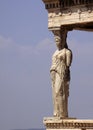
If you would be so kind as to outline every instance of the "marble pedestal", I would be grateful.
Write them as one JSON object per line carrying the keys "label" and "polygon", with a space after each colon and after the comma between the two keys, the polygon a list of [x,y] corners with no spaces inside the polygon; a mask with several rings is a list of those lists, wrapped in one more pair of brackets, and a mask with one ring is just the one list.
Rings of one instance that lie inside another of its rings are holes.
{"label": "marble pedestal", "polygon": [[67,118],[63,119],[65,118],[62,119],[58,117],[45,117],[43,121],[44,124],[46,128],[46,130],[93,130],[93,120],[78,119],[72,118]]}

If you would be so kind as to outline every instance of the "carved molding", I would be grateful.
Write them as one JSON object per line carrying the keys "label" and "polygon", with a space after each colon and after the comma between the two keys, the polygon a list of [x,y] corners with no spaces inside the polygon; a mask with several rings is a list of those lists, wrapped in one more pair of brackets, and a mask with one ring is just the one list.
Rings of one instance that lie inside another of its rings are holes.
{"label": "carved molding", "polygon": [[45,4],[45,8],[49,10],[52,9],[57,8],[64,9],[70,7],[77,6],[80,5],[78,6],[83,5],[88,5],[93,4],[93,1],[91,0],[64,0],[66,1],[60,0],[43,0],[43,1]]}
{"label": "carved molding", "polygon": [[[46,8],[48,11],[48,27],[50,31],[55,30],[55,28],[60,28],[62,25],[62,27],[67,26],[72,27],[72,29],[79,29],[84,30],[93,31],[93,27],[92,28],[91,30],[91,27],[88,29],[87,30],[86,24],[89,24],[87,25],[92,24],[89,26],[92,26],[93,26],[93,6],[93,1],[91,0],[80,0],[79,4],[77,4],[78,0],[77,0],[76,4],[73,5],[75,6],[66,6],[66,8],[64,7],[60,7],[60,0],[43,0],[44,4],[45,2]],[[82,27],[82,24],[85,28],[82,29],[81,25]]]}
{"label": "carved molding", "polygon": [[93,129],[93,120],[85,120],[71,119],[67,118],[69,119],[62,119],[58,118],[60,119],[56,118],[44,118],[44,121],[43,121],[47,129],[56,129],[54,128],[59,129],[65,129],[63,128],[68,129],[77,129],[75,128],[84,129]]}

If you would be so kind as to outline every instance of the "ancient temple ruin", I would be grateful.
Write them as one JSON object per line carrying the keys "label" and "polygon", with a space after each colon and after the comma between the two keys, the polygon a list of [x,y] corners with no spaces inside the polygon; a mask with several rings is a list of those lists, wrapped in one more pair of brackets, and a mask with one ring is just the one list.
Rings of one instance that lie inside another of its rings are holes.
{"label": "ancient temple ruin", "polygon": [[[71,59],[72,54],[67,45],[66,39],[67,37],[67,32],[74,30],[80,30],[89,31],[93,31],[93,0],[41,0],[43,1],[48,12],[48,29],[53,32],[55,41],[58,48],[58,51],[55,52],[53,56],[53,60],[52,62],[53,64],[50,70],[52,77],[52,85],[54,88],[55,86],[55,90],[53,90],[54,96],[54,113],[53,117],[45,117],[43,121],[45,125],[47,130],[59,130],[57,129],[64,130],[86,130],[90,129],[93,130],[93,120],[82,120],[74,118],[69,117],[67,108],[68,106],[68,87],[70,79],[70,72],[69,68],[72,61],[72,57]],[[61,88],[62,86],[62,89],[59,89],[59,92],[58,91],[56,88]],[[60,105],[63,108],[61,109],[60,110]],[[61,66],[63,70],[61,72]],[[62,80],[60,77],[61,74]]]}

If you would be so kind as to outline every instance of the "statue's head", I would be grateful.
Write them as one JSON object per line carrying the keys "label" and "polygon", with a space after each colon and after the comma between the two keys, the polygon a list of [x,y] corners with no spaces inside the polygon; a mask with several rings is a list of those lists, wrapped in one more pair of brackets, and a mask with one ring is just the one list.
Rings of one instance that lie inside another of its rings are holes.
{"label": "statue's head", "polygon": [[59,30],[54,32],[56,45],[59,50],[64,49],[62,48],[66,48],[67,44],[66,42],[67,34],[67,30],[65,29],[61,29],[63,30]]}
{"label": "statue's head", "polygon": [[55,40],[57,48],[60,49],[61,49],[61,37],[59,36],[55,36]]}

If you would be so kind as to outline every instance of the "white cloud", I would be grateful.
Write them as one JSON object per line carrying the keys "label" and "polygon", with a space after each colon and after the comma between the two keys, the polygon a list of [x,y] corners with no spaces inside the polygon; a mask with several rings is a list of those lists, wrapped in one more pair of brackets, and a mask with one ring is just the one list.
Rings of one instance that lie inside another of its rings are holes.
{"label": "white cloud", "polygon": [[[51,57],[50,56],[54,48],[52,43],[47,39],[44,40],[37,45],[35,45],[25,46],[16,44],[11,38],[6,38],[1,36],[0,41],[0,59],[1,63],[0,68],[0,102],[1,102],[0,106],[2,106],[0,109],[0,127],[2,128],[6,128],[8,129],[10,125],[9,125],[11,122],[11,129],[17,126],[17,124],[19,128],[25,127],[24,128],[36,126],[36,124],[41,124],[41,116],[43,116],[42,109],[42,104],[45,106],[44,104],[47,102],[47,98],[45,98],[46,101],[44,101],[42,97],[43,97],[48,94],[45,92],[48,91],[48,86],[50,89],[49,81],[46,80],[49,78],[49,72],[48,67],[49,63],[48,58],[51,59]],[[46,107],[50,107],[52,104],[50,106],[50,104]],[[39,107],[38,105],[38,101],[40,105],[41,104]],[[37,109],[37,108],[39,109],[39,114]],[[23,125],[18,125],[18,124],[22,124]],[[36,122],[33,121],[36,120]],[[23,122],[24,120],[25,124]],[[37,115],[36,113],[37,110]],[[34,120],[31,119],[33,118]]]}
{"label": "white cloud", "polygon": [[0,35],[0,48],[2,48],[3,46],[3,48],[9,45],[13,45],[10,43],[12,43],[12,39],[10,38],[6,38]]}
{"label": "white cloud", "polygon": [[0,49],[2,52],[7,51],[13,52],[14,50],[19,56],[23,56],[21,55],[26,56],[36,55],[42,52],[43,50],[43,52],[46,51],[44,52],[52,50],[54,48],[55,50],[54,45],[54,43],[49,39],[45,39],[36,45],[32,45],[34,44],[32,42],[31,45],[20,45],[14,42],[13,39],[9,38],[6,38],[2,36],[0,36]]}
{"label": "white cloud", "polygon": [[45,39],[38,44],[36,48],[38,49],[36,50],[45,51],[51,49],[51,46],[53,49],[54,44],[53,46],[53,41],[51,41],[51,40],[47,38],[48,39]]}

